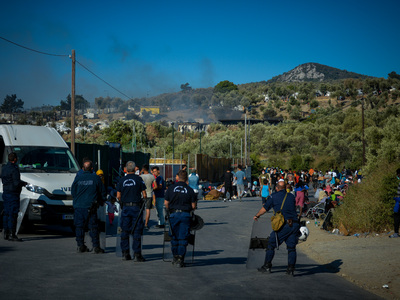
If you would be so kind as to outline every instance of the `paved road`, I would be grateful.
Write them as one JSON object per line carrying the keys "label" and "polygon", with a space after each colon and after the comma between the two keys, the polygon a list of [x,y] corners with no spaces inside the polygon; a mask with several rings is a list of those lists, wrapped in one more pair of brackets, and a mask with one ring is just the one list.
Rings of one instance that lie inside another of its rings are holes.
{"label": "paved road", "polygon": [[[116,256],[114,246],[107,247],[107,254],[99,255],[90,253],[80,254],[76,253],[75,240],[68,228],[42,227],[33,234],[19,234],[25,241],[21,243],[0,240],[0,299],[68,299],[80,297],[82,299],[186,299],[250,299],[259,298],[290,299],[377,299],[377,297],[353,285],[335,274],[340,269],[341,261],[334,261],[327,265],[320,265],[298,252],[298,262],[294,277],[285,275],[287,263],[287,251],[284,245],[277,251],[273,264],[273,274],[263,274],[245,267],[250,234],[253,222],[252,218],[261,206],[260,201],[255,198],[247,198],[242,202],[200,201],[197,213],[205,220],[205,227],[196,234],[196,255],[194,264],[182,269],[175,268],[169,263],[162,261],[162,231],[153,227],[145,234],[143,254],[148,261],[143,263],[127,262]],[[150,221],[155,225],[155,209]],[[265,216],[270,217],[271,213]]]}

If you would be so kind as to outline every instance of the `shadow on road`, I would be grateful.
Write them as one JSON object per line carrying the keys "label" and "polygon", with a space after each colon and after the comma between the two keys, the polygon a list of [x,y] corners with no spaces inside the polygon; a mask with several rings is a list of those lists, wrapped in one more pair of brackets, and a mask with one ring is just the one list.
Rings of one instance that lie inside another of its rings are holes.
{"label": "shadow on road", "polygon": [[[337,259],[339,260],[335,260],[330,263],[321,265],[313,264],[300,264],[296,265],[296,271],[295,275],[300,276],[305,276],[314,274],[329,273],[338,273],[343,262],[341,259]],[[285,271],[286,269],[282,270]]]}
{"label": "shadow on road", "polygon": [[201,209],[201,207],[196,210],[200,210],[213,209],[217,209],[229,207],[225,205],[226,206],[221,206],[215,207],[217,206],[209,207],[202,207]]}
{"label": "shadow on road", "polygon": [[193,264],[191,265],[196,266],[201,266],[220,265],[236,265],[241,264],[245,265],[247,258],[245,257],[229,257],[219,258],[205,259],[197,260],[196,257],[199,257],[198,253],[196,253],[195,256],[195,260]]}
{"label": "shadow on road", "polygon": [[0,247],[0,254],[6,253],[9,252],[15,251],[14,247],[10,247],[12,246],[8,247]]}
{"label": "shadow on road", "polygon": [[215,225],[220,225],[229,224],[226,222],[219,222],[217,223],[205,223],[204,226]]}

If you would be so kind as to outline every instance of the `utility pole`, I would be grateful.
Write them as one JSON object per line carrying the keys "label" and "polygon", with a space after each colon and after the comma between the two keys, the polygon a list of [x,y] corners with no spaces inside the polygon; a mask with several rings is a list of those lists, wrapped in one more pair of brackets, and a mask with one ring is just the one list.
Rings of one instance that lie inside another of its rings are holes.
{"label": "utility pole", "polygon": [[245,156],[244,154],[245,160],[245,164],[247,167],[247,113],[246,109],[244,110],[245,114]]}
{"label": "utility pole", "polygon": [[363,166],[364,168],[366,164],[366,160],[365,145],[365,136],[364,131],[365,131],[364,114],[364,103],[365,99],[363,97],[362,102],[362,137],[363,151],[362,156],[363,154]]}
{"label": "utility pole", "polygon": [[[174,160],[174,122],[170,123],[172,124],[172,160]],[[174,164],[174,161],[173,162]]]}
{"label": "utility pole", "polygon": [[[202,151],[201,150],[201,136],[202,132],[200,128],[200,123],[198,123],[198,127],[199,135],[200,143],[199,141],[200,144],[199,153],[200,155]],[[197,169],[197,164],[196,167]]]}
{"label": "utility pole", "polygon": [[71,54],[72,62],[72,78],[71,97],[71,151],[75,156],[75,50],[72,50],[72,56]]}
{"label": "utility pole", "polygon": [[202,131],[200,131],[200,145],[199,154],[203,153],[202,152],[201,147],[201,141]]}
{"label": "utility pole", "polygon": [[135,154],[136,150],[136,133],[135,126],[135,122],[133,119],[133,129],[132,144],[133,151]]}
{"label": "utility pole", "polygon": [[243,139],[241,139],[241,149],[240,147],[241,151],[241,163],[243,166]]}
{"label": "utility pole", "polygon": [[248,132],[247,136],[248,140],[248,155],[249,159],[246,165],[251,165],[251,161],[250,157],[251,151],[251,135],[250,137],[251,131],[251,116],[248,121]]}

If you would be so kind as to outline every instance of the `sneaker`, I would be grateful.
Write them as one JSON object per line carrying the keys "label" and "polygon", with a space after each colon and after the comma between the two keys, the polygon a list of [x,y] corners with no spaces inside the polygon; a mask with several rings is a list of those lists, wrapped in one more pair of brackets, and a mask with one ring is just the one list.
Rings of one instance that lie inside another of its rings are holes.
{"label": "sneaker", "polygon": [[122,259],[122,260],[126,260],[125,261],[131,260],[131,256],[129,252],[130,251],[123,251],[122,256],[123,254]]}
{"label": "sneaker", "polygon": [[94,249],[94,253],[97,254],[101,254],[105,253],[104,249],[103,249],[99,247],[95,247]]}
{"label": "sneaker", "polygon": [[10,234],[8,230],[4,230],[4,234],[3,232],[4,236],[4,240],[8,240],[10,236]]}
{"label": "sneaker", "polygon": [[134,256],[135,257],[134,261],[137,262],[144,262],[146,261],[144,257],[143,257],[141,253],[135,253]]}
{"label": "sneaker", "polygon": [[83,246],[79,246],[77,250],[78,253],[82,253],[89,252],[89,250],[87,246],[85,245],[81,245]]}
{"label": "sneaker", "polygon": [[227,198],[223,199],[223,202],[226,202],[227,199],[225,199]]}
{"label": "sneaker", "polygon": [[390,236],[388,237],[391,238],[396,238],[400,237],[398,233],[395,233]]}
{"label": "sneaker", "polygon": [[156,225],[157,228],[165,228],[165,225]]}

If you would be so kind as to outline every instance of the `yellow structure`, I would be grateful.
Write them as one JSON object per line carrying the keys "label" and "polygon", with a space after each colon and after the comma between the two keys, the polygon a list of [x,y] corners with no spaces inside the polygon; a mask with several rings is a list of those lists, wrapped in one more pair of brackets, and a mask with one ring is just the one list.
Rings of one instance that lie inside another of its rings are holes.
{"label": "yellow structure", "polygon": [[150,158],[149,163],[152,164],[182,164],[186,164],[186,161],[184,160],[176,159],[172,160],[172,159],[155,158]]}
{"label": "yellow structure", "polygon": [[141,107],[140,110],[141,113],[145,111],[151,112],[153,114],[160,114],[160,108],[155,106],[149,106],[145,107]]}

